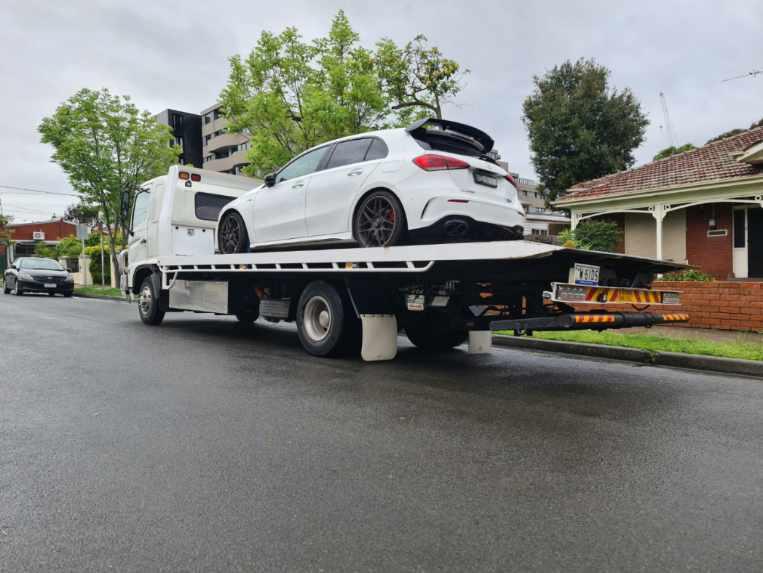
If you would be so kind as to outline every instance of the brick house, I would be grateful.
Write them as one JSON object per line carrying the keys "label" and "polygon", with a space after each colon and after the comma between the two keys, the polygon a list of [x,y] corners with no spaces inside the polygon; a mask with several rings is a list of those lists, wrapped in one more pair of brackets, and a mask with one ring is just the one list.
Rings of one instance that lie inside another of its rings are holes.
{"label": "brick house", "polygon": [[675,155],[636,168],[576,184],[555,205],[570,210],[572,228],[584,220],[596,217],[609,219],[618,223],[623,231],[622,251],[628,254],[668,259],[693,265],[719,279],[763,279],[763,127],[758,127],[706,145],[698,149]]}
{"label": "brick house", "polygon": [[69,236],[76,236],[77,232],[76,225],[61,219],[48,220],[50,221],[13,224],[8,225],[7,229],[12,233],[12,244],[6,258],[9,263],[19,257],[33,255],[35,246],[39,242],[54,246],[62,239]]}

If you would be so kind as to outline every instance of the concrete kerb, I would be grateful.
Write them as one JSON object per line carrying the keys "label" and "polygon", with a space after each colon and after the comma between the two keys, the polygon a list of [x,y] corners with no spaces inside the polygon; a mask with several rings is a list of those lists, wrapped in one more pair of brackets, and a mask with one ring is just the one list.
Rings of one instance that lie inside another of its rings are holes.
{"label": "concrete kerb", "polygon": [[640,349],[582,343],[497,335],[493,337],[494,345],[503,347],[520,348],[571,354],[649,364],[743,375],[763,378],[763,361],[757,361],[678,353],[669,352],[649,351]]}

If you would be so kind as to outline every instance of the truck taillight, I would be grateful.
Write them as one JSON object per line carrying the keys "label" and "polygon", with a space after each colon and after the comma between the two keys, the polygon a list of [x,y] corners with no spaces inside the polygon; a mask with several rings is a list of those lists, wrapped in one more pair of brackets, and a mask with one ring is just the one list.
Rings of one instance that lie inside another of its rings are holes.
{"label": "truck taillight", "polygon": [[434,154],[426,154],[415,158],[413,161],[417,166],[426,171],[452,170],[467,169],[471,166],[466,162],[455,158]]}
{"label": "truck taillight", "polygon": [[179,171],[179,179],[186,181],[190,179],[191,181],[196,182],[201,182],[201,175],[197,173],[190,173],[186,171]]}

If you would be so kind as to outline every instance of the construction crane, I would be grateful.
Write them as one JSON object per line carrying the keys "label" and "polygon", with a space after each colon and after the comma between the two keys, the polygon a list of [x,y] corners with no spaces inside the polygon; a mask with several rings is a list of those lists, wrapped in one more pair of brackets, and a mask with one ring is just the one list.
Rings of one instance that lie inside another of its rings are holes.
{"label": "construction crane", "polygon": [[763,74],[763,70],[754,70],[747,73],[740,75],[724,79],[722,82],[726,82],[730,81],[749,77],[753,77],[758,75]]}
{"label": "construction crane", "polygon": [[665,129],[669,142],[669,147],[675,147],[675,140],[674,135],[670,121],[667,103],[664,92],[659,92],[664,119],[664,125]]}

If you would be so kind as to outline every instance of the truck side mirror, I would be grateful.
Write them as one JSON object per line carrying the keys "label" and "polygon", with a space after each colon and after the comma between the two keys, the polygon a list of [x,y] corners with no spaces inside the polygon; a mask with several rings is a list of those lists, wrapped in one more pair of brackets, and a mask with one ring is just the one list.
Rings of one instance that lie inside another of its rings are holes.
{"label": "truck side mirror", "polygon": [[267,187],[271,187],[275,185],[276,181],[276,174],[274,173],[270,173],[265,176],[264,181],[264,182]]}

